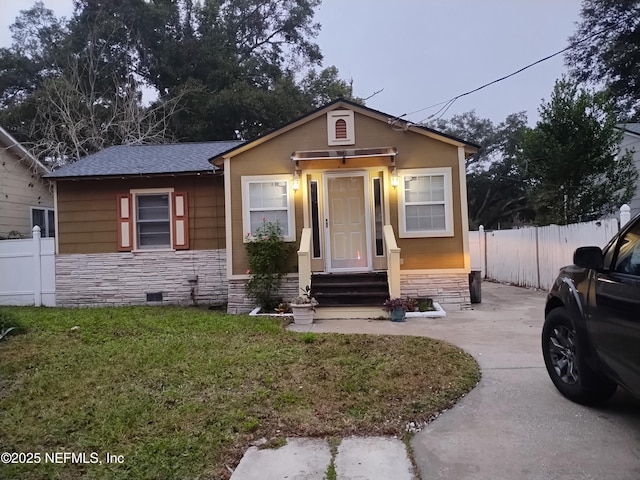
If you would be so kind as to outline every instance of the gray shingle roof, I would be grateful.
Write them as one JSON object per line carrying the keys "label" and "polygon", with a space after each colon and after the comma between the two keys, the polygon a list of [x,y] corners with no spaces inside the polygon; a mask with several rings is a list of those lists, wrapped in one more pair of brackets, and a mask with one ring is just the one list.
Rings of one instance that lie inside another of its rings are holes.
{"label": "gray shingle roof", "polygon": [[92,155],[80,159],[74,163],[63,167],[46,176],[48,178],[63,178],[109,176],[178,173],[212,171],[214,168],[208,160],[244,142],[239,141],[218,141],[212,142],[131,146],[112,146]]}
{"label": "gray shingle roof", "polygon": [[618,124],[617,126],[622,129],[632,133],[640,135],[640,123],[627,123],[625,124]]}

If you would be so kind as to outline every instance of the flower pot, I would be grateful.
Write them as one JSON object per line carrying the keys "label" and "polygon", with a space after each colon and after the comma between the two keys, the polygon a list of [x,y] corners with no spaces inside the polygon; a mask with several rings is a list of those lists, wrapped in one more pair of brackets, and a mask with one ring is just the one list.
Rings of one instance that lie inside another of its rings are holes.
{"label": "flower pot", "polygon": [[405,312],[403,308],[397,308],[390,312],[391,320],[393,322],[404,322],[405,320]]}
{"label": "flower pot", "polygon": [[304,325],[308,325],[313,323],[314,313],[314,305],[310,304],[291,304],[291,308],[293,313],[294,321],[295,324]]}

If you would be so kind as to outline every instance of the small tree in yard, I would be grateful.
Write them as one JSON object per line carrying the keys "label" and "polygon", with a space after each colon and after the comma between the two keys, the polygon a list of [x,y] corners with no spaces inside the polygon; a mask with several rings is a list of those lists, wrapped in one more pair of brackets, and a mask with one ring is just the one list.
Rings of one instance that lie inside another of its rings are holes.
{"label": "small tree in yard", "polygon": [[247,233],[246,249],[248,256],[250,278],[245,287],[248,296],[256,301],[263,311],[272,311],[280,304],[280,299],[276,296],[282,283],[282,279],[285,273],[290,247],[284,242],[283,229],[279,223],[270,222],[263,218],[262,224],[258,227],[253,235]]}
{"label": "small tree in yard", "polygon": [[521,167],[525,170],[531,192],[531,199],[538,224],[558,223],[563,224],[595,220],[613,211],[632,197],[638,173],[634,166],[631,153],[620,153],[621,131],[616,128],[616,118],[612,102],[605,93],[585,91],[570,81],[564,79],[556,82],[551,98],[548,103],[543,103],[539,110],[541,119],[533,129],[526,133],[519,156]]}

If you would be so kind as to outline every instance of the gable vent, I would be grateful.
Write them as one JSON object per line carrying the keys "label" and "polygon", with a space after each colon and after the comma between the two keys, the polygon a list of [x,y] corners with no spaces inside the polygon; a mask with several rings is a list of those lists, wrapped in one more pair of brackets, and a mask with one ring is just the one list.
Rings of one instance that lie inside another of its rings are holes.
{"label": "gable vent", "polygon": [[347,137],[347,125],[345,120],[343,119],[338,119],[335,124],[335,138],[339,140],[346,139]]}
{"label": "gable vent", "polygon": [[329,146],[340,145],[355,145],[355,131],[354,112],[350,110],[342,109],[327,112],[327,122],[328,144]]}

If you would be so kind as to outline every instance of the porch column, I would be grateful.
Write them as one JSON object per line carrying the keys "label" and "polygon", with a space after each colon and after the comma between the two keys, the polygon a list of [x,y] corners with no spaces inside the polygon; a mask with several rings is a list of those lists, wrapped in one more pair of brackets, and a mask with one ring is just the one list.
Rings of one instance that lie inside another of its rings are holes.
{"label": "porch column", "polygon": [[298,257],[298,267],[299,287],[298,296],[301,291],[306,291],[306,287],[311,285],[311,257],[310,253],[311,245],[311,228],[303,228],[302,231],[300,245],[299,249],[297,253]]}
{"label": "porch column", "polygon": [[389,290],[390,298],[397,298],[401,296],[400,279],[400,255],[401,249],[397,247],[395,236],[391,225],[385,225],[383,228],[384,239],[386,247]]}

